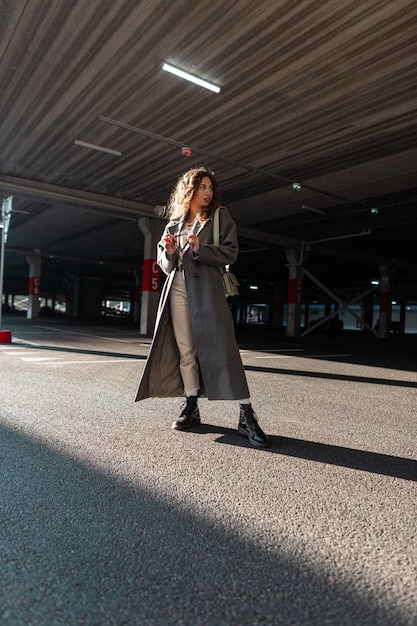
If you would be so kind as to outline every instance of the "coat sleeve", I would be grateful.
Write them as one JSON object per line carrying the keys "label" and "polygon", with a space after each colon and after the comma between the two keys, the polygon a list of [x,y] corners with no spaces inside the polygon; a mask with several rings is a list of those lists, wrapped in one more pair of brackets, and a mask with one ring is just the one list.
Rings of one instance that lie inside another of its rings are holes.
{"label": "coat sleeve", "polygon": [[219,237],[220,243],[216,247],[213,242],[213,220],[210,221],[210,242],[200,241],[200,249],[198,255],[193,254],[193,259],[198,262],[204,263],[208,265],[219,267],[226,265],[232,264],[236,261],[238,254],[238,243],[236,229],[236,224],[225,207],[221,207],[219,217]]}
{"label": "coat sleeve", "polygon": [[178,251],[171,255],[167,253],[164,246],[162,242],[163,237],[170,232],[169,229],[170,223],[165,228],[160,240],[157,245],[157,262],[162,271],[167,275],[170,273],[177,264],[178,260]]}

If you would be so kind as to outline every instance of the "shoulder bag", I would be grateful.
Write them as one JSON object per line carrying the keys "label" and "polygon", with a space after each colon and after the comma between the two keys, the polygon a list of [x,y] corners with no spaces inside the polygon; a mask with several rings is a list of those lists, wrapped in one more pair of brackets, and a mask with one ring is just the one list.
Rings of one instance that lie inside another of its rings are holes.
{"label": "shoulder bag", "polygon": [[[226,297],[231,297],[239,295],[238,287],[240,283],[238,281],[235,275],[229,269],[229,265],[227,265],[219,268],[222,276],[224,289]],[[220,242],[219,237],[219,215],[220,207],[215,210],[213,217],[213,237],[214,245],[218,246]]]}

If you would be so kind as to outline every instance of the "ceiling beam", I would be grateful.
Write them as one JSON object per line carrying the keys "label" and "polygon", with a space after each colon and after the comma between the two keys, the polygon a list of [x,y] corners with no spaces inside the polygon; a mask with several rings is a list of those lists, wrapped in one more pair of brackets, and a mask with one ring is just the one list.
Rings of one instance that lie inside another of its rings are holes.
{"label": "ceiling beam", "polygon": [[[46,200],[57,200],[73,204],[94,208],[96,212],[101,212],[107,216],[110,211],[114,211],[137,218],[143,216],[160,219],[159,209],[152,204],[142,203],[81,190],[69,188],[7,175],[0,173],[0,189],[8,193],[42,198]],[[346,258],[359,259],[372,263],[381,263],[382,259],[371,255],[359,255],[355,252],[342,252],[338,249],[293,239],[237,225],[238,235],[253,241],[267,243],[283,248],[291,248],[302,249],[306,247],[317,254],[333,256],[345,256]]]}
{"label": "ceiling beam", "polygon": [[25,256],[35,255],[52,260],[66,261],[88,265],[120,269],[128,270],[132,271],[140,269],[140,266],[133,263],[126,263],[109,260],[104,260],[96,258],[69,255],[43,250],[36,250],[32,248],[25,248],[21,247],[7,246],[6,250],[6,254],[13,254]]}
{"label": "ceiling beam", "polygon": [[36,196],[48,200],[57,200],[73,204],[88,206],[101,209],[105,212],[118,210],[117,211],[138,217],[143,216],[156,217],[153,204],[143,203],[133,201],[76,189],[44,183],[28,179],[6,175],[0,173],[0,190],[3,190],[10,194],[26,195],[32,197]]}

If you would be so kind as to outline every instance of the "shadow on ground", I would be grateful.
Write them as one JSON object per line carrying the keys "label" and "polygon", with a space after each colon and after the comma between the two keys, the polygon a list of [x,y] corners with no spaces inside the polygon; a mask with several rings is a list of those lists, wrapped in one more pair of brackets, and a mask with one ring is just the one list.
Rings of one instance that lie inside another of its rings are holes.
{"label": "shadow on ground", "polygon": [[[357,625],[394,624],[402,626],[408,622],[394,609],[369,595],[360,596],[353,583],[338,584],[336,572],[318,571],[317,566],[296,562],[287,551],[264,550],[234,534],[137,486],[131,486],[8,428],[1,427],[2,488],[0,493],[1,515],[1,566],[0,616],[5,626],[28,624],[35,626],[73,625],[138,625],[155,626],[186,625],[199,626],[280,624],[291,625]],[[293,442],[286,440],[287,450],[304,450],[304,442]],[[334,453],[315,445],[315,455],[324,458]]]}
{"label": "shadow on ground", "polygon": [[[417,460],[350,448],[284,437],[270,436],[271,447],[256,452],[272,453],[304,459],[325,464],[335,465],[361,471],[413,481],[417,481]],[[188,432],[204,434],[210,433],[219,434],[217,441],[224,444],[251,447],[247,439],[238,435],[235,429],[207,424],[202,424]]]}

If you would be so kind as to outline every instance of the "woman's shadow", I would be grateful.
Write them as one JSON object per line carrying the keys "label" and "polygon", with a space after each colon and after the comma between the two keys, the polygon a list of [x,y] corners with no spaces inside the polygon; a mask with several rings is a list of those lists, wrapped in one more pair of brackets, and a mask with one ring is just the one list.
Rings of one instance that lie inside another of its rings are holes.
{"label": "woman's shadow", "polygon": [[[417,481],[417,460],[373,452],[286,437],[270,436],[271,448],[253,450],[257,453],[262,452],[278,454],[291,457],[301,458],[312,461],[327,464],[413,481]],[[234,429],[216,425],[202,424],[191,431],[200,434],[219,434],[215,441],[222,444],[252,448],[246,438],[242,436]]]}

